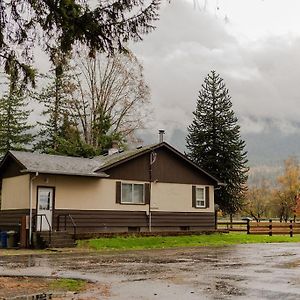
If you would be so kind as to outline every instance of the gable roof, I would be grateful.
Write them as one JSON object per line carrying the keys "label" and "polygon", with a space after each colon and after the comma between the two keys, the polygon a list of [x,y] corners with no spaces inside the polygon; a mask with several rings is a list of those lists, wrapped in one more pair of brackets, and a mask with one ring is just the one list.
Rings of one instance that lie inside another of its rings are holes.
{"label": "gable roof", "polygon": [[18,164],[22,166],[21,172],[26,173],[35,173],[35,172],[51,174],[68,175],[82,176],[97,177],[108,177],[108,175],[103,172],[95,172],[93,171],[99,167],[99,163],[96,159],[91,159],[75,157],[56,155],[43,154],[37,153],[17,151],[9,151],[6,155],[2,161],[0,165],[0,170],[8,156],[12,157]]}
{"label": "gable roof", "polygon": [[117,166],[142,155],[154,151],[159,148],[163,147],[169,150],[181,159],[185,161],[193,167],[215,181],[217,185],[225,185],[222,182],[201,168],[189,159],[183,154],[167,143],[163,142],[116,153],[111,155],[97,156],[93,158],[85,158],[57,155],[43,154],[34,152],[10,151],[8,152],[0,163],[0,171],[5,162],[7,157],[12,157],[22,168],[21,173],[36,173],[36,172],[48,174],[83,176],[105,178],[110,176],[104,172],[107,170]]}
{"label": "gable roof", "polygon": [[140,156],[146,153],[149,153],[159,148],[164,147],[166,148],[195,168],[206,175],[214,181],[219,185],[225,185],[220,180],[215,177],[211,175],[189,159],[183,154],[167,143],[165,142],[150,145],[136,149],[126,151],[107,156],[101,156],[101,160],[102,164],[96,171],[100,171],[104,172],[109,169],[116,166]]}

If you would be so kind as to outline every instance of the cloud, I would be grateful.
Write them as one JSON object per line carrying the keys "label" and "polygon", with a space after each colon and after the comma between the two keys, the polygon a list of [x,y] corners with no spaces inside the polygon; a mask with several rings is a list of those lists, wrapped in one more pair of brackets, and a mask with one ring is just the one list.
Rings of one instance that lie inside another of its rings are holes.
{"label": "cloud", "polygon": [[162,127],[172,132],[177,128],[186,128],[192,119],[192,112],[195,108],[198,92],[205,77],[210,70],[215,69],[225,81],[231,95],[234,109],[241,121],[242,131],[247,132],[257,132],[266,130],[266,120],[273,119],[277,127],[285,133],[294,132],[296,123],[300,118],[300,94],[298,88],[298,83],[300,76],[300,62],[299,58],[300,40],[298,36],[294,35],[270,36],[247,42],[242,42],[231,32],[231,28],[224,20],[206,11],[193,10],[193,4],[183,1],[172,1],[170,5],[165,5],[161,12],[161,19],[157,25],[157,30],[146,37],[144,41],[132,47],[144,65],[146,78],[152,91],[152,100],[155,111],[155,122],[149,125],[150,130]]}

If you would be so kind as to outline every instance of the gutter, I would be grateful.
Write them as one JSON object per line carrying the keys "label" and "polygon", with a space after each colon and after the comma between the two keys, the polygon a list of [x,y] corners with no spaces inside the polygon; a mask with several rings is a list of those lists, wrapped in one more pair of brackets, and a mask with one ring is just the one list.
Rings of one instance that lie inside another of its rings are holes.
{"label": "gutter", "polygon": [[35,179],[40,175],[38,174],[40,173],[36,172],[34,177],[30,178],[29,189],[29,201],[30,201],[29,205],[30,209],[29,224],[29,246],[32,246],[32,224],[33,226],[32,217],[33,219],[32,208],[33,199],[32,194],[33,196],[32,189],[32,184]]}
{"label": "gutter", "polygon": [[86,177],[103,178],[107,178],[110,176],[102,171],[102,174],[92,173],[77,173],[55,171],[43,170],[38,170],[40,171],[35,170],[25,169],[20,171],[22,173],[37,173],[42,174],[57,175],[76,176]]}

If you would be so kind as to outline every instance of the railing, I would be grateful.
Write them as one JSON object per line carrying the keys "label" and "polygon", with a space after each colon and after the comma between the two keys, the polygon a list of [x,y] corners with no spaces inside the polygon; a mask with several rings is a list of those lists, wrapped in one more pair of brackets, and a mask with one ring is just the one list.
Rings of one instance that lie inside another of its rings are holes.
{"label": "railing", "polygon": [[67,218],[69,218],[71,222],[73,227],[74,239],[75,240],[76,240],[77,226],[73,218],[70,214],[62,214],[57,216],[57,231],[60,231],[60,218],[63,217],[64,217],[64,229],[66,232],[67,228]]}
{"label": "railing", "polygon": [[33,217],[33,219],[35,222],[34,227],[36,232],[37,230],[37,225],[38,221],[37,223],[39,217],[40,217],[40,221],[39,226],[40,224],[40,231],[39,229],[40,233],[42,230],[43,222],[42,222],[44,217],[48,225],[49,229],[49,245],[51,245],[51,239],[52,227],[46,215],[47,214],[35,214]]}

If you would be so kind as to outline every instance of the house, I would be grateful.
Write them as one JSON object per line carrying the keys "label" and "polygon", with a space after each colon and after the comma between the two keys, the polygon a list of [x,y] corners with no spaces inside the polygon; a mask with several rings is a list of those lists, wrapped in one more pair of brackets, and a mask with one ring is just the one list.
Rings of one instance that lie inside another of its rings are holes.
{"label": "house", "polygon": [[27,216],[27,228],[30,234],[34,231],[55,231],[65,225],[69,231],[76,225],[77,232],[117,232],[140,231],[176,231],[180,230],[209,231],[214,230],[215,226],[214,199],[214,187],[223,183],[203,170],[166,142],[161,142],[156,144],[135,149],[121,152],[114,148],[109,151],[108,155],[91,158],[82,158],[14,151],[9,151],[5,156],[0,164],[1,199],[0,222],[0,228],[17,227],[21,217]]}

